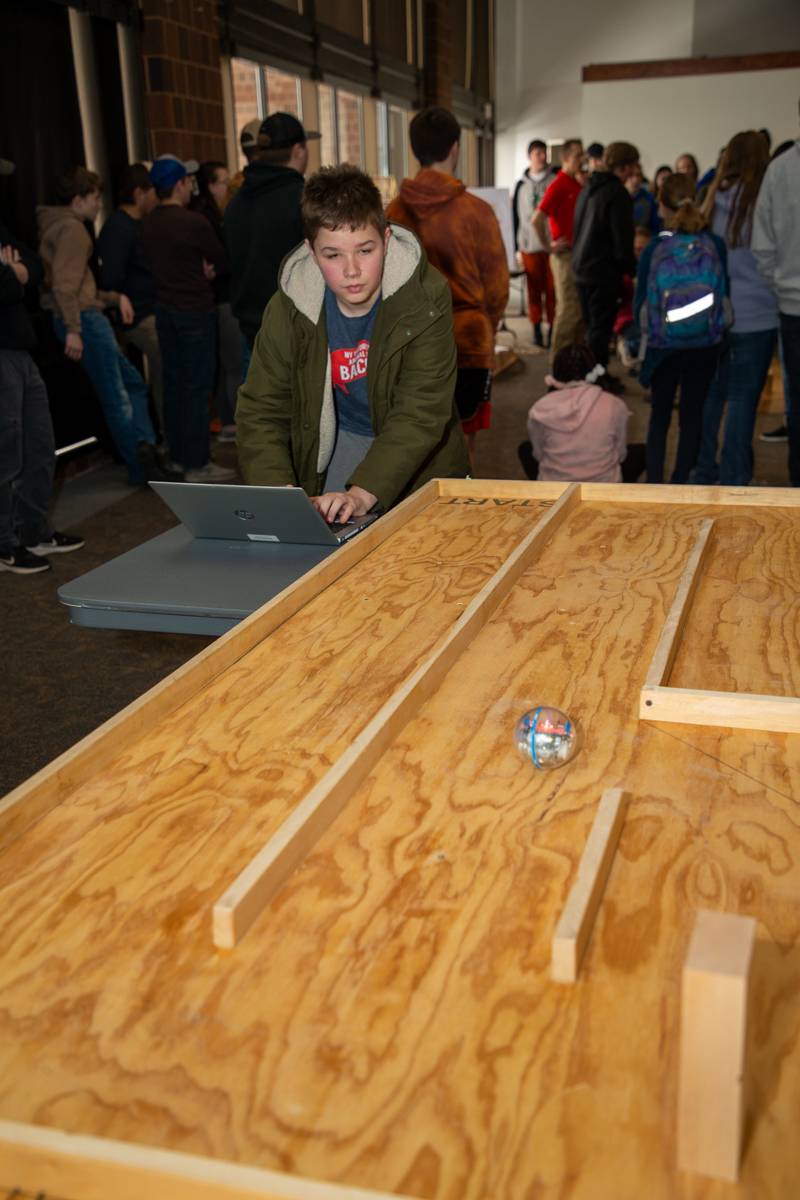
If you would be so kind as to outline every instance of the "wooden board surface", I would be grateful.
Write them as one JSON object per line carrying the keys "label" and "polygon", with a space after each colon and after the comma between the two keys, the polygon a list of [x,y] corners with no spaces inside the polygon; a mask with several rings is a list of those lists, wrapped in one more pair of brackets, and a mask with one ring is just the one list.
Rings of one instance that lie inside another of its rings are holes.
{"label": "wooden board surface", "polygon": [[[25,833],[0,861],[0,1116],[357,1186],[439,1200],[613,1197],[617,1200],[785,1200],[800,1174],[795,1114],[800,1110],[800,838],[795,780],[800,779],[800,737],[639,722],[638,693],[700,520],[715,517],[715,538],[670,677],[676,686],[705,686],[794,694],[800,689],[797,519],[789,509],[585,502],[568,520],[321,840],[232,955],[210,948],[210,906],[228,879],[418,661],[537,518],[524,504],[472,504],[453,495],[398,534],[327,591],[106,771]],[[752,914],[762,930],[753,961],[752,1122],[737,1187],[676,1173],[675,1134],[680,973],[696,907]],[[565,989],[549,980],[550,942],[603,788],[617,786],[630,797],[617,857],[577,985]],[[585,727],[585,748],[568,769],[539,775],[512,750],[513,723],[536,702],[558,704]]]}

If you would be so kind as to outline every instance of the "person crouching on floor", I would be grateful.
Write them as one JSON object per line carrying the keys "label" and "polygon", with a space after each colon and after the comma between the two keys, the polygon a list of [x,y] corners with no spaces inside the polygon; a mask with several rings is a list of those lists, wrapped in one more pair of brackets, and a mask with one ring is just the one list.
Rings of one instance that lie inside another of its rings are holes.
{"label": "person crouching on floor", "polygon": [[266,307],[247,378],[238,395],[237,422],[240,463],[247,484],[301,486],[328,522],[342,522],[378,507],[385,509],[435,476],[466,476],[469,469],[466,447],[455,407],[456,356],[450,291],[445,280],[428,262],[422,246],[412,232],[386,222],[380,195],[372,180],[356,167],[345,164],[321,169],[306,182],[302,211],[307,240],[286,256],[279,273],[279,288]]}
{"label": "person crouching on floor", "polygon": [[622,482],[621,464],[627,453],[626,437],[629,411],[620,398],[602,389],[596,381],[603,376],[604,366],[597,363],[590,349],[582,344],[572,343],[560,350],[554,360],[552,374],[544,378],[550,390],[529,409],[528,430],[534,458],[538,461],[538,480],[544,481]]}

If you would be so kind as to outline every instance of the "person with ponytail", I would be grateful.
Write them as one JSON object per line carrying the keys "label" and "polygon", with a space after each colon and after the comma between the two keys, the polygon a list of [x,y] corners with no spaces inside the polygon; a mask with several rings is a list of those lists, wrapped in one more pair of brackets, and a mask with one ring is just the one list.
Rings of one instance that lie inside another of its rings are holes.
{"label": "person with ponytail", "polygon": [[634,308],[642,329],[640,383],[651,388],[651,415],[647,438],[647,483],[663,483],[666,443],[676,394],[679,390],[679,437],[677,455],[669,482],[686,483],[697,459],[700,444],[705,400],[716,371],[721,344],[730,318],[726,244],[716,235],[706,231],[706,220],[695,200],[695,185],[689,175],[673,173],[665,179],[659,192],[659,212],[666,230],[646,248],[639,262]]}
{"label": "person with ponytail", "polygon": [[591,350],[584,343],[570,343],[555,355],[551,374],[544,378],[550,390],[530,408],[528,416],[528,430],[534,459],[538,461],[538,480],[543,481],[620,482],[622,478],[621,464],[627,454],[626,437],[629,412],[622,399],[602,389],[605,367],[597,363]]}
{"label": "person with ponytail", "polygon": [[[726,241],[734,319],[705,408],[701,449],[693,482],[739,486],[750,484],[753,472],[753,438],[757,406],[776,347],[779,318],[776,297],[758,271],[751,249],[752,216],[770,156],[763,133],[755,130],[737,133],[726,147],[702,208],[712,230]],[[716,462],[719,431],[726,402],[727,416],[719,469]]]}

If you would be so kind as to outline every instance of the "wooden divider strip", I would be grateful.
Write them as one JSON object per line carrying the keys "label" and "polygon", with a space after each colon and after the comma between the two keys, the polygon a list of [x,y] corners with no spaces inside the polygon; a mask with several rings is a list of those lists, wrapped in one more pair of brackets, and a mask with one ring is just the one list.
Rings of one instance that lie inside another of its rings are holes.
{"label": "wooden divider strip", "polygon": [[387,747],[435,690],[469,643],[483,627],[541,548],[580,501],[579,485],[570,486],[540,520],[471,602],[449,633],[440,640],[426,661],[398,688],[333,767],[314,786],[213,907],[213,941],[218,948],[233,948],[260,913],[284,881],[304,858],[341,811],[354,790],[365,780]]}
{"label": "wooden divider strip", "polygon": [[708,550],[714,524],[713,520],[704,520],[680,579],[645,680],[645,687],[656,687],[666,684],[676,654],[692,600],[700,579],[700,570]]}
{"label": "wooden divider strip", "polygon": [[31,824],[60,803],[87,778],[87,772],[99,770],[150,729],[250,651],[270,633],[402,527],[409,520],[438,500],[438,482],[433,480],[411,496],[216,641],[0,800],[0,849],[4,848]]}
{"label": "wooden divider strip", "polygon": [[639,717],[654,721],[714,727],[746,729],[775,733],[800,733],[800,698],[746,693],[734,693],[667,687],[646,687],[641,688]]}
{"label": "wooden divider strip", "polygon": [[744,1081],[749,977],[757,925],[755,918],[716,911],[699,910],[682,974],[682,987],[677,1136],[678,1168],[734,1182],[738,1179],[744,1120]]}
{"label": "wooden divider strip", "polygon": [[498,480],[463,478],[438,479],[440,499],[454,498],[508,500],[514,499],[542,501],[557,500],[572,486],[564,482],[542,482],[504,479]]}
{"label": "wooden divider strip", "polygon": [[576,981],[581,961],[590,938],[595,918],[611,867],[625,816],[624,794],[622,789],[606,789],[603,794],[581,857],[576,877],[553,935],[551,951],[551,975],[556,982],[571,983]]}
{"label": "wooden divider strip", "polygon": [[[733,487],[689,485],[614,484],[582,483],[581,488],[581,498],[586,502],[621,503],[693,506],[733,507],[800,508],[800,489],[784,488]],[[533,487],[540,485],[528,484]]]}
{"label": "wooden divider strip", "polygon": [[312,1180],[256,1167],[109,1139],[66,1133],[55,1129],[0,1120],[0,1187],[24,1187],[26,1194],[66,1195],[72,1200],[139,1200],[146,1196],[150,1200],[330,1200],[411,1200],[398,1194]]}

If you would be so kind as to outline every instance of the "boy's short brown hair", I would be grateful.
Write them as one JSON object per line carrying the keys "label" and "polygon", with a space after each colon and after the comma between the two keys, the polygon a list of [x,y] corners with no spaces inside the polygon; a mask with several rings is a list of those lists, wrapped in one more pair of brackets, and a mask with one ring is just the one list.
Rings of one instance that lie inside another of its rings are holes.
{"label": "boy's short brown hair", "polygon": [[612,142],[606,148],[603,160],[604,166],[607,171],[613,171],[628,166],[639,164],[640,158],[639,151],[634,145],[624,142]]}
{"label": "boy's short brown hair", "polygon": [[412,150],[423,168],[445,160],[455,142],[460,142],[461,128],[454,114],[442,107],[432,106],[419,111],[410,123],[409,134]]}
{"label": "boy's short brown hair", "polygon": [[68,169],[56,180],[56,197],[60,204],[69,205],[75,197],[84,197],[95,192],[102,192],[103,185],[99,175],[84,166],[76,166]]}
{"label": "boy's short brown hair", "polygon": [[380,193],[370,177],[358,168],[349,164],[321,168],[306,181],[302,202],[302,216],[306,238],[312,244],[321,227],[331,230],[343,228],[353,230],[372,224],[382,237],[387,225]]}

